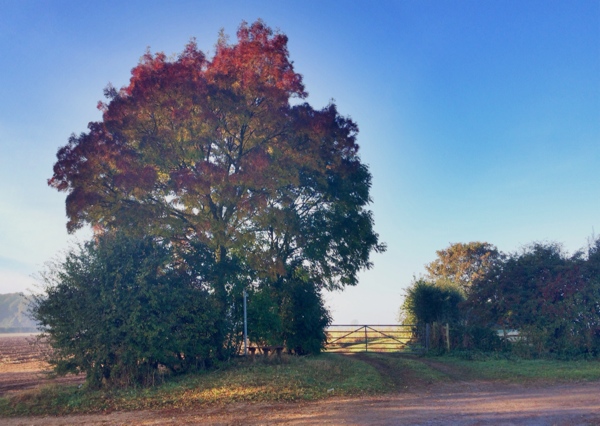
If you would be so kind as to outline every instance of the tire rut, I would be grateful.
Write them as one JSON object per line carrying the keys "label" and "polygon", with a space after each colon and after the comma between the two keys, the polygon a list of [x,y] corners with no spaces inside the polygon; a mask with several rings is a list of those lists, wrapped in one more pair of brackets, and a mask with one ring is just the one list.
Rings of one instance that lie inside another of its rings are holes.
{"label": "tire rut", "polygon": [[[352,355],[349,355],[374,367],[383,379],[390,387],[394,392],[406,392],[421,391],[437,384],[442,385],[451,383],[458,384],[466,384],[473,385],[472,377],[467,370],[440,362],[425,358],[413,355],[401,354],[389,354],[381,353],[375,354],[357,353]],[[440,384],[440,380],[433,380],[430,378],[424,377],[412,368],[403,368],[398,365],[394,365],[393,360],[399,358],[415,361],[423,364],[428,368],[440,374],[443,378]]]}
{"label": "tire rut", "polygon": [[461,368],[424,358],[419,358],[415,357],[413,359],[422,363],[426,365],[430,368],[440,373],[441,373],[449,379],[454,382],[464,382],[471,381],[472,378],[470,373],[466,370]]}
{"label": "tire rut", "polygon": [[410,392],[420,390],[429,386],[432,383],[418,375],[413,369],[400,369],[392,365],[391,360],[398,357],[387,354],[378,354],[374,356],[364,353],[356,353],[351,356],[370,365],[375,368],[382,378],[390,387],[394,392]]}

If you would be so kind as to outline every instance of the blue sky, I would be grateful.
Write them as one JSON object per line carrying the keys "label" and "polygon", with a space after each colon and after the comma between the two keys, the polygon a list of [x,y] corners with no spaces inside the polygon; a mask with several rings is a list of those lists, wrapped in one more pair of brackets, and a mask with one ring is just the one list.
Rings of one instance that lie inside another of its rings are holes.
{"label": "blue sky", "polygon": [[[404,290],[439,250],[454,242],[486,241],[509,253],[532,241],[559,241],[570,253],[585,245],[594,230],[600,233],[600,6],[599,1],[304,1],[300,2],[262,1],[151,1],[103,2],[3,0],[0,9],[0,294],[34,288],[32,276],[68,247],[73,238],[65,232],[64,195],[46,186],[58,148],[66,143],[70,134],[84,131],[88,122],[101,119],[96,107],[108,82],[119,88],[127,83],[130,72],[146,49],[178,54],[193,36],[204,51],[213,51],[220,27],[233,37],[242,19],[251,22],[258,18],[288,35],[290,55],[309,92],[308,102],[319,109],[334,99],[341,113],[353,118],[359,125],[361,156],[373,174],[372,192],[376,229],[389,251],[373,256],[374,268],[361,274],[359,286],[326,296],[336,323],[394,323]],[[74,237],[84,239],[90,234],[84,231]]]}

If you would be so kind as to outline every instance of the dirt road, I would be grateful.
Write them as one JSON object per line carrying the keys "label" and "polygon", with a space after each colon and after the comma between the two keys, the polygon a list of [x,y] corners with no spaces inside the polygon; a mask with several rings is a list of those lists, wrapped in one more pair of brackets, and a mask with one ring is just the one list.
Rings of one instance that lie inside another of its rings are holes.
{"label": "dirt road", "polygon": [[318,425],[322,424],[343,425],[513,425],[600,425],[600,387],[598,383],[573,384],[542,387],[529,387],[491,383],[451,384],[424,392],[397,394],[389,396],[354,399],[333,399],[312,403],[286,404],[239,404],[218,408],[204,408],[187,411],[166,411],[118,412],[102,415],[85,415],[61,417],[2,419],[5,426],[26,425],[71,425],[75,424],[98,425],[165,425],[188,424],[219,425]]}

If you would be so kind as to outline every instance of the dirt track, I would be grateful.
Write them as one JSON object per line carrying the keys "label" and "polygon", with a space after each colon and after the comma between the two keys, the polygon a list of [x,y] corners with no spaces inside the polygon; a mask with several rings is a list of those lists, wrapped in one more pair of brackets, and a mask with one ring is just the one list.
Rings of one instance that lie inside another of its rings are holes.
{"label": "dirt track", "polygon": [[[335,424],[358,425],[448,425],[600,425],[600,382],[526,386],[512,384],[469,380],[460,371],[431,360],[420,360],[448,377],[449,381],[442,384],[432,385],[402,371],[393,370],[388,364],[375,358],[358,356],[374,367],[397,388],[394,394],[382,397],[352,398],[335,398],[312,403],[232,404],[225,407],[201,407],[185,411],[167,410],[156,411],[118,412],[107,414],[58,417],[0,419],[2,425],[71,425],[75,424],[98,425],[159,425],[168,424],[249,425],[275,424],[298,425]],[[0,395],[37,386],[43,382],[39,373],[42,363],[25,362],[16,364],[4,364],[0,370]],[[67,380],[82,380],[74,378]]]}

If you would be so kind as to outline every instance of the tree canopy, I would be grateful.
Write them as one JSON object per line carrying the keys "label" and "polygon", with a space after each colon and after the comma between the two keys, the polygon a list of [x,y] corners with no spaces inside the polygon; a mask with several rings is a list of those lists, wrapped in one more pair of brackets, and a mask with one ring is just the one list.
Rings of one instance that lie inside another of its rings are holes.
{"label": "tree canopy", "polygon": [[118,90],[109,85],[105,90],[106,101],[98,104],[103,113],[103,121],[90,123],[88,132],[71,136],[68,144],[59,150],[50,186],[67,193],[66,206],[69,232],[90,224],[98,234],[119,228],[133,235],[152,235],[167,239],[183,259],[202,252],[206,280],[220,305],[220,321],[230,321],[230,325],[218,324],[223,339],[231,333],[242,287],[273,287],[281,305],[297,283],[305,283],[319,295],[322,288],[337,289],[356,284],[359,270],[371,267],[370,252],[385,250],[374,230],[372,213],[368,210],[371,174],[358,157],[357,126],[351,119],[341,116],[333,103],[318,111],[302,101],[306,96],[301,75],[295,72],[287,48],[287,37],[258,21],[250,25],[243,23],[237,33],[237,43],[231,44],[224,35],[219,38],[213,58],[208,58],[192,40],[174,60],[161,53],[146,53],[134,69],[129,84]]}
{"label": "tree canopy", "polygon": [[540,353],[549,352],[559,354],[582,353],[600,355],[600,280],[598,274],[600,238],[585,251],[581,251],[570,257],[558,245],[551,243],[536,243],[510,255],[475,283],[465,308],[470,310],[471,320],[480,324],[518,330],[525,336],[530,347]]}
{"label": "tree canopy", "polygon": [[[426,266],[428,273],[426,277],[414,281],[408,289],[400,309],[400,319],[406,324],[433,323],[443,321],[452,324],[451,341],[454,348],[489,350],[510,349],[527,356],[551,355],[564,357],[600,355],[600,239],[592,239],[587,248],[569,256],[558,243],[534,243],[514,253],[506,254],[499,252],[492,244],[476,242],[453,244],[445,250],[436,251],[438,258]],[[513,335],[513,341],[499,341],[498,330],[516,330],[517,336]]]}
{"label": "tree canopy", "polygon": [[448,248],[436,251],[438,258],[425,266],[430,280],[436,281],[441,280],[447,280],[454,283],[466,293],[474,281],[485,275],[489,269],[495,265],[501,258],[501,254],[494,245],[484,242],[470,242],[468,243],[457,243],[451,244]]}

